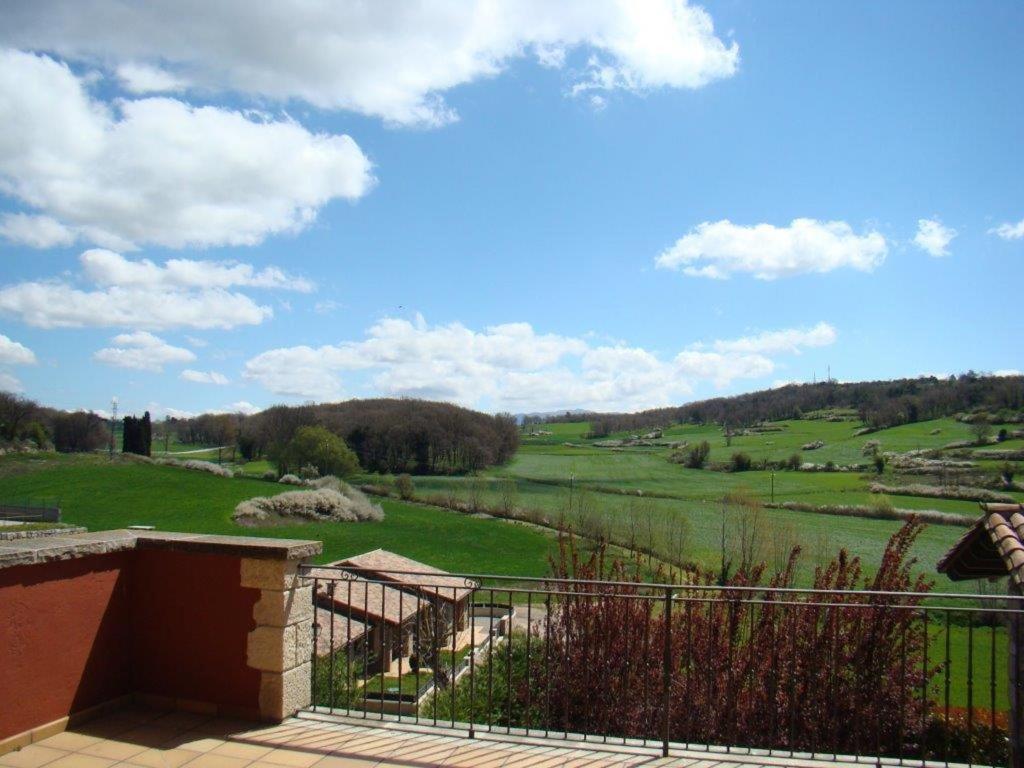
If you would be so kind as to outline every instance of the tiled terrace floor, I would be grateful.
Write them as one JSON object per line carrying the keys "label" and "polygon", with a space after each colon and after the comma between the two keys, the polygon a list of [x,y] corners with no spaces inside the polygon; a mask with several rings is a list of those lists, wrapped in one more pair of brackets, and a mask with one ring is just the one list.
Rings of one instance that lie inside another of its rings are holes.
{"label": "tiled terrace floor", "polygon": [[[472,741],[462,736],[421,729],[412,730],[383,723],[326,722],[307,718],[294,718],[281,725],[264,727],[247,723],[216,719],[189,713],[127,708],[0,757],[2,768],[249,768],[367,768],[444,766],[448,768],[595,768],[637,766],[648,768],[741,768],[756,765],[789,766],[826,764],[820,763],[700,754],[663,759],[654,752],[622,751],[594,746],[571,746],[564,742],[529,740],[511,741],[480,737]],[[828,766],[843,766],[841,762],[829,761]]]}

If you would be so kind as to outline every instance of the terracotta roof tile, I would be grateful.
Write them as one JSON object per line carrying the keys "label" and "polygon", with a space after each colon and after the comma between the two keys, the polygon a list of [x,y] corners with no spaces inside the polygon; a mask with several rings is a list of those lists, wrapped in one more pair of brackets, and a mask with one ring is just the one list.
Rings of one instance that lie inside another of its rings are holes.
{"label": "terracotta roof tile", "polygon": [[389,581],[432,597],[436,594],[440,599],[451,602],[457,602],[473,592],[465,578],[452,575],[437,568],[383,549],[378,549],[360,555],[331,563],[332,566],[357,569],[361,575]]}
{"label": "terracotta roof tile", "polygon": [[938,570],[956,579],[991,577],[1006,573],[1018,587],[1024,584],[1024,504],[989,503],[981,504],[984,514],[971,529],[966,532],[938,563]]}
{"label": "terracotta roof tile", "polygon": [[[321,656],[328,654],[332,649],[336,651],[361,638],[366,634],[367,628],[366,624],[343,614],[331,611],[321,607],[316,607],[317,639],[317,654]],[[333,619],[333,645],[331,631],[332,617]]]}
{"label": "terracotta roof tile", "polygon": [[[309,576],[320,580],[317,586],[317,603],[326,607],[333,605],[337,611],[360,620],[381,621],[394,625],[407,622],[424,606],[416,598],[398,589],[349,573],[340,573],[336,570],[313,569],[309,572]],[[331,592],[332,583],[334,587],[333,598]]]}

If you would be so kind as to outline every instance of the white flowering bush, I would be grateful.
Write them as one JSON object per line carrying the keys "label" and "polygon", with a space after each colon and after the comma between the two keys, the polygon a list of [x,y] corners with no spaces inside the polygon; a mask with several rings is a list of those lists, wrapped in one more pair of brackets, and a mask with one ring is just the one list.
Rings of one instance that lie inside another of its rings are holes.
{"label": "white flowering bush", "polygon": [[156,460],[156,463],[161,465],[178,467],[195,471],[202,471],[222,477],[230,478],[234,477],[233,471],[225,467],[211,462],[193,459],[185,461],[167,457]]}
{"label": "white flowering bush", "polygon": [[344,483],[340,491],[329,488],[289,491],[271,497],[257,497],[238,503],[232,518],[239,523],[250,524],[293,518],[314,521],[355,522],[366,521],[378,521],[384,519],[384,513],[380,505],[374,504],[361,492]]}

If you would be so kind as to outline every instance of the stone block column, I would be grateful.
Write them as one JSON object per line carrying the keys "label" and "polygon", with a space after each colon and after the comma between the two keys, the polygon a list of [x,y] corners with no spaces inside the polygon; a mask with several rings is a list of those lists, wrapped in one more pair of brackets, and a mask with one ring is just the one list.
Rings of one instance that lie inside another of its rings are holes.
{"label": "stone block column", "polygon": [[280,560],[243,558],[241,562],[241,586],[260,589],[260,596],[252,611],[256,626],[247,637],[247,666],[260,670],[259,713],[264,720],[278,721],[288,717],[310,704],[313,639],[312,627],[313,619],[312,586],[298,574],[299,559]]}

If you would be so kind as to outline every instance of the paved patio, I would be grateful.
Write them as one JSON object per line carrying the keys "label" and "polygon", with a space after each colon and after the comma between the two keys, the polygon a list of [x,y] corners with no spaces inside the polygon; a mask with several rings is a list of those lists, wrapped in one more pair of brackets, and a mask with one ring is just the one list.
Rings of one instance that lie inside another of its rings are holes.
{"label": "paved patio", "polygon": [[756,765],[787,766],[843,766],[841,761],[818,762],[719,755],[697,754],[662,759],[655,751],[569,744],[564,742],[482,735],[475,740],[426,728],[413,728],[391,723],[326,722],[309,715],[291,719],[280,725],[267,727],[182,712],[165,712],[131,707],[90,722],[0,757],[2,768],[129,768],[381,768],[402,766],[410,768],[558,768],[562,766],[594,768],[638,766],[653,768],[738,768]]}

